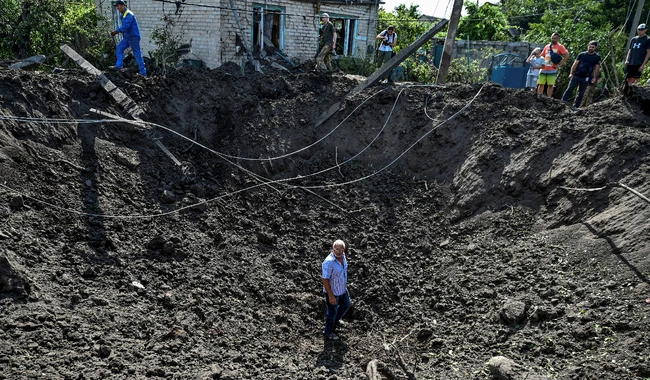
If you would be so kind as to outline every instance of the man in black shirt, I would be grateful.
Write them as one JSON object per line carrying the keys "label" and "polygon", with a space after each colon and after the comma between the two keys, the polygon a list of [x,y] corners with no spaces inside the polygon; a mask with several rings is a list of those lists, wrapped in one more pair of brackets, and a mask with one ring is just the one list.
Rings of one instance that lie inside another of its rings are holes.
{"label": "man in black shirt", "polygon": [[646,24],[640,24],[637,28],[638,36],[632,38],[629,51],[628,52],[625,64],[626,64],[626,76],[628,84],[634,84],[638,82],[642,72],[650,56],[650,41],[646,33],[647,28]]}
{"label": "man in black shirt", "polygon": [[578,55],[571,68],[569,77],[570,81],[569,85],[562,98],[562,101],[568,102],[576,87],[580,87],[573,106],[577,109],[580,105],[588,84],[595,84],[600,70],[601,57],[596,53],[597,45],[597,41],[590,41],[588,45],[588,50],[583,52]]}
{"label": "man in black shirt", "polygon": [[332,52],[336,47],[336,32],[333,24],[329,20],[329,16],[326,12],[321,15],[322,24],[323,22],[321,37],[323,46],[316,58],[316,70],[332,70],[331,62],[332,60]]}

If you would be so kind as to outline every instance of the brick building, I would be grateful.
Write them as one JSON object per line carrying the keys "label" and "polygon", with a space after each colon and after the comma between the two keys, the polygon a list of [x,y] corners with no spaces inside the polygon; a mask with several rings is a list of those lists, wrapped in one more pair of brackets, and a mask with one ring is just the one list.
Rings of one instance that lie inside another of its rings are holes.
{"label": "brick building", "polygon": [[[255,53],[280,51],[285,57],[298,59],[302,62],[317,55],[321,13],[327,12],[336,27],[338,36],[337,54],[362,58],[374,51],[379,0],[263,0],[257,1],[231,0],[239,17],[239,24],[228,0],[127,0],[128,6],[137,17],[142,36],[141,46],[145,56],[157,48],[151,40],[151,33],[155,28],[164,26],[163,16],[173,22],[173,33],[182,37],[182,43],[191,43],[192,58],[202,60],[209,68],[217,67],[228,61],[241,62],[241,53],[237,54],[237,45],[244,46]],[[99,11],[117,25],[119,18],[111,0],[95,0]]]}

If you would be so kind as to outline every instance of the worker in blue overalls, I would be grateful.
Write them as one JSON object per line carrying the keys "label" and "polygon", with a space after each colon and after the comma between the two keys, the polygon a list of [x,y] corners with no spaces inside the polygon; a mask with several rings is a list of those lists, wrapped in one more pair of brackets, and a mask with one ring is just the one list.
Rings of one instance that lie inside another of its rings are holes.
{"label": "worker in blue overalls", "polygon": [[126,4],[123,0],[115,0],[115,6],[120,13],[122,18],[122,24],[120,28],[111,32],[112,37],[122,32],[123,37],[117,46],[116,53],[117,60],[115,66],[109,67],[114,70],[119,70],[123,68],[123,64],[124,52],[126,48],[131,47],[132,52],[138,64],[140,74],[144,76],[146,72],[144,61],[140,45],[140,32],[137,21],[132,11],[128,10]]}

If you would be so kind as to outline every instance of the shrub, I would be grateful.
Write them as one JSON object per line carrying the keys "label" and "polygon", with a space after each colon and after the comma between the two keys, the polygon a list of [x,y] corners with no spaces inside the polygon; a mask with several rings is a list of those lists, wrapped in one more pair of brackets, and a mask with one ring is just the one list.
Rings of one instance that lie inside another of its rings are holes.
{"label": "shrub", "polygon": [[108,21],[98,14],[94,5],[87,2],[70,2],[64,3],[52,0],[30,1],[24,0],[0,0],[0,7],[3,11],[0,15],[0,58],[5,59],[25,58],[30,56],[42,54],[48,56],[59,53],[59,47],[63,44],[69,44],[83,56],[94,64],[103,67],[114,52],[114,46],[108,33]]}
{"label": "shrub", "polygon": [[180,46],[183,35],[182,31],[176,31],[176,22],[172,16],[165,14],[161,19],[164,25],[155,27],[152,31],[150,36],[151,42],[155,43],[156,49],[150,53],[155,62],[155,64],[163,73],[169,73],[175,69],[179,60],[178,50]]}
{"label": "shrub", "polygon": [[363,59],[347,56],[343,57],[339,56],[337,62],[339,69],[348,74],[367,76],[369,76],[376,71],[378,67],[376,63],[372,62],[368,59]]}

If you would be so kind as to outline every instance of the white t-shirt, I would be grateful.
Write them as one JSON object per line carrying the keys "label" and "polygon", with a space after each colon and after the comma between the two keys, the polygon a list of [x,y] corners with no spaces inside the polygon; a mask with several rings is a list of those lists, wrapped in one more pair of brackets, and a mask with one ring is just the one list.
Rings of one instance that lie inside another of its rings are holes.
{"label": "white t-shirt", "polygon": [[[387,42],[392,43],[396,40],[397,36],[397,35],[394,31],[391,37],[388,35],[387,30],[385,30],[380,33],[380,35],[384,36],[388,36],[389,40],[390,41]],[[392,51],[392,47],[389,45],[384,44],[382,39],[382,43],[379,48],[379,51]]]}
{"label": "white t-shirt", "polygon": [[528,75],[539,76],[541,68],[537,68],[537,69],[533,68],[533,66],[543,66],[545,62],[545,58],[541,56],[540,56],[536,58],[532,58],[530,61],[530,67],[528,73]]}

